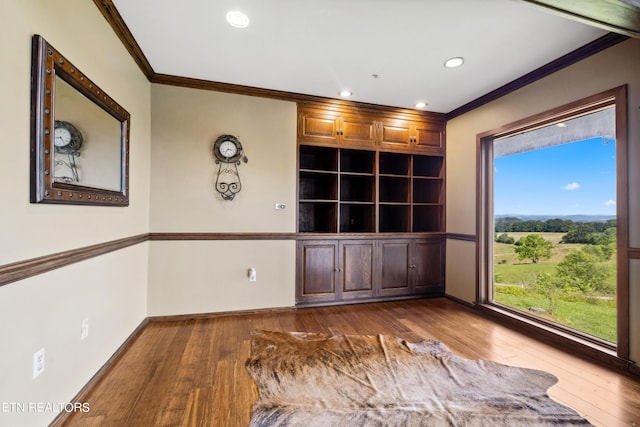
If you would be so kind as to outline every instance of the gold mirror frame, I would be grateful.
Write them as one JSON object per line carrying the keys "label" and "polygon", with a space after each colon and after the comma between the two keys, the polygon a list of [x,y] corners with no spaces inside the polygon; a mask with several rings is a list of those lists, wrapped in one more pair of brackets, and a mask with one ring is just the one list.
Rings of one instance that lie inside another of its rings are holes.
{"label": "gold mirror frame", "polygon": [[[42,36],[34,35],[32,42],[31,109],[31,180],[30,199],[31,203],[44,203],[94,205],[129,206],[129,140],[130,114],[103,91],[52,46]],[[60,78],[87,99],[116,120],[119,125],[119,141],[99,141],[95,143],[118,144],[120,154],[116,165],[107,164],[103,167],[119,169],[118,190],[109,189],[56,180],[54,176],[56,164],[54,144],[56,77]]]}

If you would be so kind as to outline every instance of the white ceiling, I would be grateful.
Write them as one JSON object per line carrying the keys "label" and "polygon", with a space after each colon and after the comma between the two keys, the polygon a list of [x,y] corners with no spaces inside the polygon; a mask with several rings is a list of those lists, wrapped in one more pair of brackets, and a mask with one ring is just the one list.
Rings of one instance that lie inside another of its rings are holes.
{"label": "white ceiling", "polygon": [[[555,15],[525,3],[513,0],[114,0],[113,2],[156,73],[332,98],[337,98],[340,90],[346,88],[354,92],[350,100],[411,109],[418,100],[428,102],[425,110],[446,113],[534,70],[604,35],[606,31]],[[224,21],[229,10],[240,10],[250,17],[250,26],[244,29],[233,28]],[[464,56],[465,64],[459,69],[445,69],[443,62],[453,56]]]}

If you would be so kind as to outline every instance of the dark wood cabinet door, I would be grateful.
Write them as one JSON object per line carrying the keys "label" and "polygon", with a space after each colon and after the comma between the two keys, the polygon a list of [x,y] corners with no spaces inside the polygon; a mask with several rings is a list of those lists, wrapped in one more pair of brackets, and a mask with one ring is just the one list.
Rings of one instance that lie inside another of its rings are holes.
{"label": "dark wood cabinet door", "polygon": [[298,252],[296,296],[298,302],[317,302],[334,301],[338,299],[340,291],[336,285],[336,281],[338,269],[337,265],[337,248],[338,246],[336,241],[300,241],[298,244]]}
{"label": "dark wood cabinet door", "polygon": [[444,153],[444,130],[435,125],[426,123],[417,123],[412,127],[413,143],[413,152]]}
{"label": "dark wood cabinet door", "polygon": [[375,268],[374,256],[375,252],[375,240],[355,240],[353,241],[343,241],[339,243],[340,253],[340,265],[339,269],[340,273],[342,289],[342,299],[348,299],[355,298],[372,297],[374,292]]}
{"label": "dark wood cabinet door", "polygon": [[399,120],[393,120],[391,121],[383,121],[381,125],[381,135],[380,148],[387,150],[417,153],[444,153],[444,127],[436,123]]}
{"label": "dark wood cabinet door", "polygon": [[333,146],[337,145],[339,134],[338,130],[339,126],[339,117],[321,112],[311,111],[302,111],[299,117],[299,142],[317,145],[326,145]]}
{"label": "dark wood cabinet door", "polygon": [[349,147],[375,148],[377,140],[376,122],[373,118],[369,118],[356,116],[351,116],[347,115],[342,118],[338,126],[339,142]]}
{"label": "dark wood cabinet door", "polygon": [[411,240],[382,240],[380,243],[380,260],[381,270],[379,296],[383,296],[404,295],[409,293],[410,289],[410,278],[409,273]]}
{"label": "dark wood cabinet door", "polygon": [[437,240],[417,240],[413,241],[412,260],[413,288],[415,293],[426,294],[438,294],[443,292],[444,288],[443,283],[442,270],[444,254],[444,248],[443,241],[439,239]]}
{"label": "dark wood cabinet door", "polygon": [[411,127],[410,122],[395,120],[397,121],[382,122],[380,126],[381,127],[380,148],[386,150],[410,152],[411,150]]}

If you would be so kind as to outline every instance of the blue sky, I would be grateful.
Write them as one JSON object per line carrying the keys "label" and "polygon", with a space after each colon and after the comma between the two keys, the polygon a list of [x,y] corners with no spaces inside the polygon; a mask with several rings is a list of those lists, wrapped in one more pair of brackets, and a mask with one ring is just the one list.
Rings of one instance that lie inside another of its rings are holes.
{"label": "blue sky", "polygon": [[551,215],[594,214],[616,215],[616,184],[615,141],[610,140],[604,145],[601,137],[503,157],[495,159],[494,180],[494,215],[514,214]]}

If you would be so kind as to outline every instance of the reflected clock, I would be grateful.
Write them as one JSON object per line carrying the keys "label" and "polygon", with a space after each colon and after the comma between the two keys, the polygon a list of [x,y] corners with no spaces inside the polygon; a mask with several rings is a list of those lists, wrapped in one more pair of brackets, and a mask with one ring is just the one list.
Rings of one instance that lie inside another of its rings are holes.
{"label": "reflected clock", "polygon": [[83,144],[83,138],[82,134],[75,126],[68,122],[59,120],[55,120],[54,131],[54,145],[56,153],[69,154],[78,154]]}

